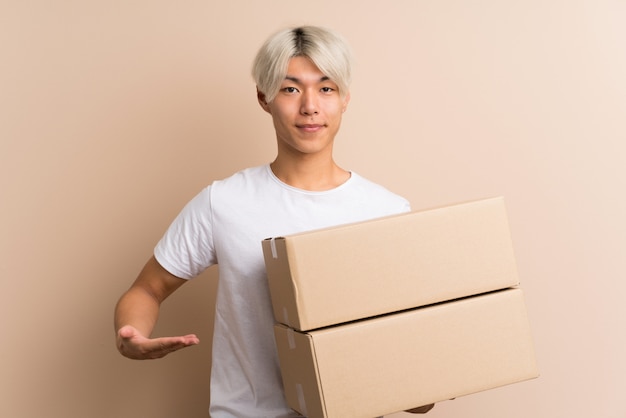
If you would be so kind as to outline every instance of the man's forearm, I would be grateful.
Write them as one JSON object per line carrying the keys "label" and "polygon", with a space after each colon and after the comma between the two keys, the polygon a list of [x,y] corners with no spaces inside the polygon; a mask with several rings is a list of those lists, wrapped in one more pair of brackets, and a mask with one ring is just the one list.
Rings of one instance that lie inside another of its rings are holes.
{"label": "man's forearm", "polygon": [[114,320],[117,347],[121,354],[132,359],[151,359],[160,358],[172,352],[189,346],[198,344],[199,340],[195,334],[172,337],[163,337],[152,339],[151,335],[159,315],[160,304],[186,281],[171,274],[160,265],[155,258],[151,257],[148,261],[131,287],[120,299],[115,307]]}
{"label": "man's forearm", "polygon": [[122,295],[115,308],[114,323],[116,333],[122,327],[126,325],[130,325],[137,329],[140,333],[146,337],[150,336],[158,318],[159,312],[159,302],[147,292],[139,287],[131,287],[127,292]]}

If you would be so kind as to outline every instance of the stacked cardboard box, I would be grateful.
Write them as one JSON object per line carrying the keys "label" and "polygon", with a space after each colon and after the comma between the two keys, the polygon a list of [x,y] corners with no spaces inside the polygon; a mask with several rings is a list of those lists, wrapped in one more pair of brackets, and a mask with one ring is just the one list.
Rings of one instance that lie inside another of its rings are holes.
{"label": "stacked cardboard box", "polygon": [[538,375],[523,297],[519,282],[503,198],[494,198],[425,211],[421,211],[289,236],[267,239],[262,243],[274,313],[277,322],[275,334],[287,400],[291,407],[308,417],[374,417],[533,378]]}

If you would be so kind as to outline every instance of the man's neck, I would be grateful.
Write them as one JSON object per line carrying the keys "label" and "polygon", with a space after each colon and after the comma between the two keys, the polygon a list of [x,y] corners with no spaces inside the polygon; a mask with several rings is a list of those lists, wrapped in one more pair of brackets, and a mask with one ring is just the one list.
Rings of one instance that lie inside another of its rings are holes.
{"label": "man's neck", "polygon": [[350,178],[351,174],[337,165],[332,159],[326,159],[322,160],[313,158],[311,159],[304,158],[296,160],[288,159],[284,159],[279,156],[270,165],[275,176],[284,183],[296,188],[312,191],[320,191],[329,190],[337,187],[344,183]]}

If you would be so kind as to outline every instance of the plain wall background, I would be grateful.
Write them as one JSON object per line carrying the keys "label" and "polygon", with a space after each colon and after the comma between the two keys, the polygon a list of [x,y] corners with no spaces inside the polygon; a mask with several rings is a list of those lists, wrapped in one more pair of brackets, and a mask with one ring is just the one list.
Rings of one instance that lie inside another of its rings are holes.
{"label": "plain wall background", "polygon": [[625,306],[626,190],[626,2],[618,0],[473,1],[447,0],[275,2],[231,1],[9,1],[0,4],[0,325],[0,416],[13,418],[124,417],[206,417],[215,268],[186,286],[166,302],[157,334],[198,333],[203,343],[160,361],[135,362],[121,357],[115,349],[111,315],[116,300],[136,276],[161,234],[183,205],[205,185],[244,167],[270,162],[276,150],[270,118],[258,107],[249,70],[255,51],[269,34],[284,26],[307,23],[332,27],[348,37],[357,59],[351,100],[335,149],[339,163],[409,198],[415,210],[497,195],[505,197],[542,376],[538,379],[441,403],[426,416],[434,418],[626,417],[623,395],[626,385],[626,310]]}

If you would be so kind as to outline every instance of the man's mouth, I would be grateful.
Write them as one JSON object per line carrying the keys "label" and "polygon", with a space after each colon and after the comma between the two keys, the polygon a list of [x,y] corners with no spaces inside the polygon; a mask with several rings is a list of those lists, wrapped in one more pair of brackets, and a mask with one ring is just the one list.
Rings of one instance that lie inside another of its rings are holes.
{"label": "man's mouth", "polygon": [[301,130],[305,132],[314,133],[312,132],[317,132],[323,128],[325,126],[322,124],[301,124],[296,126]]}

